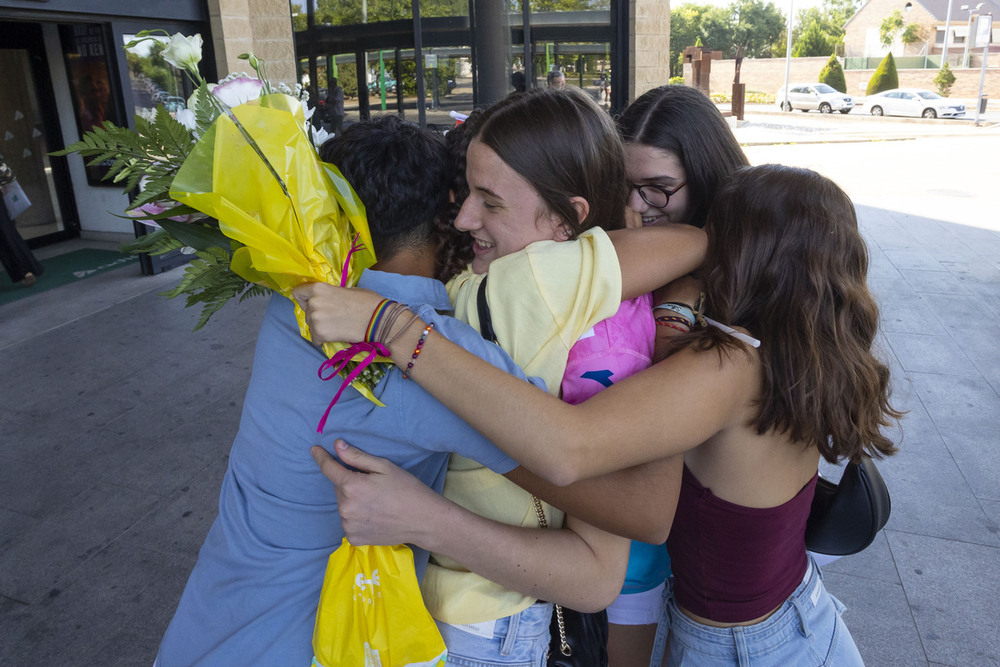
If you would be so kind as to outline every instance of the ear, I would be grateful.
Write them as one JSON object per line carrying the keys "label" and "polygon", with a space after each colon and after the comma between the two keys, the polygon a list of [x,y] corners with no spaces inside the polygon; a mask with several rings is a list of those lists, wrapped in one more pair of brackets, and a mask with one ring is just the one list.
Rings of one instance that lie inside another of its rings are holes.
{"label": "ear", "polygon": [[574,196],[569,200],[576,212],[577,220],[577,224],[582,224],[589,214],[590,206],[588,201],[584,198],[580,196]]}
{"label": "ear", "polygon": [[[590,209],[589,203],[585,198],[578,196],[574,196],[568,200],[575,211],[578,224],[582,224],[587,217]],[[572,229],[562,221],[553,216],[554,230],[553,240],[558,241],[565,241],[570,239],[573,235]]]}

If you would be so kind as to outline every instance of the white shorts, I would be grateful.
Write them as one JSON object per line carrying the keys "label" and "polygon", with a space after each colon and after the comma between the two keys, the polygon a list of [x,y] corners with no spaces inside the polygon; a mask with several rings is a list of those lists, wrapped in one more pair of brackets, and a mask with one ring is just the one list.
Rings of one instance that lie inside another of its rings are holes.
{"label": "white shorts", "polygon": [[639,625],[656,624],[660,619],[664,607],[663,592],[666,584],[661,584],[650,590],[638,593],[620,594],[607,609],[609,623],[619,625]]}

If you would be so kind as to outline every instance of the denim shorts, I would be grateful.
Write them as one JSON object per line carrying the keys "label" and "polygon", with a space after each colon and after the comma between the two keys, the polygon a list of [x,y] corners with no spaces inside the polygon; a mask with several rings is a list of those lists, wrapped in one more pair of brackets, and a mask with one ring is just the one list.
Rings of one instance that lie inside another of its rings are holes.
{"label": "denim shorts", "polygon": [[667,667],[683,665],[777,667],[792,665],[799,667],[823,666],[844,667],[863,667],[863,661],[850,633],[841,618],[845,606],[826,591],[818,566],[811,560],[803,581],[779,609],[766,619],[754,625],[719,628],[698,623],[679,610],[673,597],[669,600],[664,616],[669,624],[670,638]]}
{"label": "denim shorts", "polygon": [[549,627],[552,619],[553,604],[538,602],[517,614],[496,620],[489,637],[483,636],[481,625],[477,634],[460,627],[438,621],[437,624],[448,650],[447,663],[449,667],[545,667],[550,641]]}

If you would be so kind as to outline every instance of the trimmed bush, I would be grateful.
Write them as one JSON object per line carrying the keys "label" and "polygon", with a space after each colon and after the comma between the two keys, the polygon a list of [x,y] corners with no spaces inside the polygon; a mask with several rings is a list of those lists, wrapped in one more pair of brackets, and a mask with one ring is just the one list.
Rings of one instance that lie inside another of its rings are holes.
{"label": "trimmed bush", "polygon": [[846,80],[843,69],[836,55],[831,55],[830,59],[820,72],[819,77],[819,82],[825,83],[840,92],[846,94],[847,90]]}
{"label": "trimmed bush", "polygon": [[933,80],[939,93],[946,98],[950,95],[950,90],[956,79],[947,62],[944,62],[938,73]]}
{"label": "trimmed bush", "polygon": [[866,89],[866,95],[872,95],[887,90],[898,88],[899,86],[897,70],[892,53],[888,53],[876,69]]}
{"label": "trimmed bush", "polygon": [[685,80],[683,76],[676,76],[674,77],[670,77],[669,82],[670,85],[685,85]]}

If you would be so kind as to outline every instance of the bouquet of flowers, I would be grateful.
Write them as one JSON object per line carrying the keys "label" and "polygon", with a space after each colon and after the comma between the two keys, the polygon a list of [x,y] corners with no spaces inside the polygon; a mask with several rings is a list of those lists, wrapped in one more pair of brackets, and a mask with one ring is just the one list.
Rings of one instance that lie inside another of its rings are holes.
{"label": "bouquet of flowers", "polygon": [[[276,291],[291,299],[291,289],[302,283],[321,281],[347,286],[355,284],[362,270],[375,262],[363,205],[336,167],[319,161],[315,145],[325,138],[312,129],[301,88],[273,87],[267,79],[264,62],[250,53],[241,55],[259,76],[233,75],[212,86],[199,75],[202,38],[174,34],[161,54],[172,65],[188,74],[196,88],[185,109],[172,116],[161,104],[151,120],[136,116],[134,130],[107,123],[84,134],[81,140],[54,155],[79,153],[93,164],[113,160],[105,177],[122,184],[125,191],[140,190],[125,212],[155,230],[122,247],[123,252],[160,254],[177,249],[195,254],[178,286],[164,295],[172,298],[184,293],[187,306],[203,304],[196,330],[229,300]],[[343,361],[337,370],[347,375],[357,389],[377,403],[371,391],[385,370],[385,359],[368,367],[375,356],[344,344],[324,344],[324,352]],[[295,305],[301,335],[311,338],[302,310]],[[162,31],[142,31],[125,48],[130,48]],[[366,367],[358,371],[357,355]]]}

